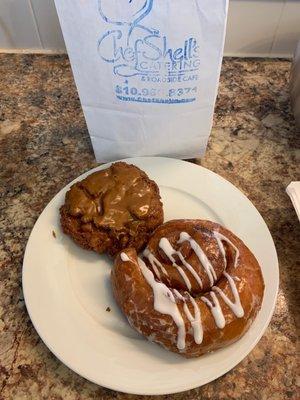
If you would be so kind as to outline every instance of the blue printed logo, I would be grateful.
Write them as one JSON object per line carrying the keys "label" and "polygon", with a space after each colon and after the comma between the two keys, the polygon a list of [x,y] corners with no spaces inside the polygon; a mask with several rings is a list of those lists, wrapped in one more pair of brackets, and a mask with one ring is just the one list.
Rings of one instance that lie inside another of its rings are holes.
{"label": "blue printed logo", "polygon": [[[138,28],[149,34],[157,33],[157,31],[153,29],[150,29],[140,24],[140,21],[144,19],[148,15],[152,9],[153,5],[153,0],[129,0],[121,1],[122,5],[118,7],[116,4],[112,6],[111,0],[99,0],[99,11],[101,16],[107,23],[121,27],[121,26],[126,28],[122,32],[125,33],[125,37],[122,38],[126,40],[127,45],[129,46],[130,38],[134,30]],[[121,29],[119,32],[122,33]],[[112,32],[108,31],[107,33]]]}
{"label": "blue printed logo", "polygon": [[[101,59],[112,66],[114,75],[125,79],[123,85],[117,85],[115,89],[117,97],[121,100],[126,101],[152,102],[168,104],[173,103],[181,103],[194,101],[197,90],[195,83],[191,86],[185,83],[198,80],[197,72],[200,67],[199,47],[196,38],[192,37],[183,38],[181,45],[175,48],[170,45],[167,35],[162,34],[159,30],[147,24],[147,16],[152,12],[154,0],[120,0],[112,2],[112,0],[98,0],[98,8],[100,16],[107,24],[107,29],[98,41],[98,52]],[[145,82],[143,87],[130,87],[129,77],[139,77],[141,82]],[[168,87],[165,91],[156,85],[151,87],[149,85],[162,83],[163,82],[180,84],[180,87]]]}
{"label": "blue printed logo", "polygon": [[165,79],[162,77],[161,81],[171,81],[166,78],[175,75],[181,75],[193,72],[198,70],[200,65],[197,42],[195,38],[191,37],[185,40],[180,47],[174,49],[169,47],[167,37],[161,35],[157,29],[151,28],[140,22],[151,12],[153,5],[153,0],[126,0],[120,1],[120,6],[115,2],[113,7],[110,0],[99,0],[99,12],[102,18],[111,26],[98,41],[98,51],[102,60],[113,65],[113,70],[114,74],[122,77],[158,75],[165,75]]}

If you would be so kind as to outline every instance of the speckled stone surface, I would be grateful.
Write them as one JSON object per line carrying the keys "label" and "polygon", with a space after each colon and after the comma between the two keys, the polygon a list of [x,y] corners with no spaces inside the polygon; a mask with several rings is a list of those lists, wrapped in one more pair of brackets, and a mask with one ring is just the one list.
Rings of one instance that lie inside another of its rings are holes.
{"label": "speckled stone surface", "polygon": [[[31,323],[25,308],[21,285],[22,260],[27,239],[36,220],[53,195],[75,177],[96,165],[67,57],[60,56],[0,55],[0,267],[0,399],[57,399],[135,399],[144,397],[123,394],[100,387],[81,378],[58,361],[40,340]],[[296,365],[297,323],[299,324],[299,292],[296,287],[299,276],[299,257],[300,227],[294,210],[285,192],[285,187],[293,180],[300,180],[299,160],[300,138],[289,110],[288,85],[290,62],[282,60],[254,60],[226,59],[223,64],[221,81],[213,129],[206,156],[196,162],[216,172],[233,183],[246,194],[262,214],[273,236],[278,252],[280,267],[280,290],[274,316],[264,336],[252,352],[235,368],[224,376],[205,386],[184,393],[158,397],[162,399],[256,399],[263,400],[300,399],[300,392],[297,383]]]}

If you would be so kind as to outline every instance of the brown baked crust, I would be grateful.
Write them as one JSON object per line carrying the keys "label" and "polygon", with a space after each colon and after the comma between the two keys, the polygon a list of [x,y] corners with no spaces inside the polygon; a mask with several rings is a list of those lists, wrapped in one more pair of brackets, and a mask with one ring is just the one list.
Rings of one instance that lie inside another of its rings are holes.
{"label": "brown baked crust", "polygon": [[75,242],[85,249],[93,250],[99,253],[107,253],[112,256],[126,247],[133,247],[138,251],[143,248],[154,229],[163,222],[163,210],[158,187],[155,182],[149,179],[145,172],[133,165],[122,162],[116,162],[107,169],[95,172],[83,180],[74,184],[66,194],[65,203],[60,209],[60,215],[61,225],[64,233],[72,237]]}
{"label": "brown baked crust", "polygon": [[[155,231],[148,244],[151,251],[167,271],[169,276],[165,280],[165,284],[175,293],[173,288],[178,288],[192,314],[194,309],[189,295],[180,287],[183,286],[182,279],[172,264],[162,253],[158,246],[159,240],[163,237],[167,237],[176,250],[182,251],[185,255],[185,259],[196,268],[195,258],[193,252],[177,243],[181,232],[186,232],[200,244],[208,258],[214,261],[214,266],[219,279],[213,284],[221,289],[230,300],[234,301],[233,293],[228,281],[221,271],[225,270],[234,280],[244,312],[242,318],[237,316],[217,292],[215,292],[225,318],[225,324],[224,328],[218,328],[210,308],[200,297],[204,296],[212,302],[210,287],[199,289],[199,285],[186,271],[192,285],[190,292],[200,311],[203,330],[203,342],[196,345],[191,323],[184,311],[184,302],[174,295],[178,309],[183,318],[186,331],[186,337],[185,348],[180,350],[177,346],[178,328],[171,316],[155,310],[153,289],[146,279],[142,272],[135,249],[127,249],[116,257],[114,267],[111,275],[113,292],[117,302],[129,321],[130,325],[150,340],[159,344],[169,350],[187,357],[195,357],[228,345],[236,341],[246,332],[256,316],[261,306],[264,290],[264,284],[261,269],[255,257],[243,242],[231,232],[218,224],[209,221],[197,220],[173,220],[162,225]],[[235,251],[226,241],[226,256],[227,264],[224,268],[225,261],[220,259],[220,255],[216,248],[213,232],[218,232],[227,237],[239,251],[238,263],[234,267]],[[164,281],[162,272],[159,280],[152,268],[156,280]],[[124,254],[128,255],[129,261],[124,260]],[[151,270],[151,266],[147,262],[147,267]],[[177,260],[178,265],[183,265]],[[202,234],[206,234],[206,239]]]}

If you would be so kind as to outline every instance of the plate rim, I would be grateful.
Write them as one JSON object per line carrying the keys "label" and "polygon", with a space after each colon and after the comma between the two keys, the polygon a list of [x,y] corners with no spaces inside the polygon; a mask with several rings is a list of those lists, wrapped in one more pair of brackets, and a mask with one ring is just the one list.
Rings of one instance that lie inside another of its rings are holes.
{"label": "plate rim", "polygon": [[[277,299],[279,287],[279,270],[278,257],[274,241],[267,225],[260,213],[248,197],[238,188],[232,183],[222,176],[207,168],[184,160],[165,157],[146,156],[144,157],[132,157],[104,163],[84,172],[60,189],[46,205],[35,222],[28,238],[24,252],[22,268],[22,287],[26,308],[31,321],[41,340],[57,359],[78,375],[95,384],[106,388],[124,393],[138,395],[162,395],[173,394],[182,392],[205,385],[221,377],[234,368],[252,351],[264,334],[273,316]],[[29,242],[40,218],[46,210],[64,190],[66,190],[77,181],[82,179],[86,175],[90,174],[96,171],[109,167],[112,163],[121,161],[134,164],[145,159],[156,161],[158,160],[173,161],[184,164],[196,169],[204,170],[208,173],[213,175],[229,184],[232,189],[239,192],[246,201],[254,208],[261,220],[269,235],[270,244],[272,244],[276,263],[272,265],[274,276],[276,280],[275,288],[272,303],[269,307],[268,318],[266,318],[259,335],[257,335],[250,346],[240,352],[239,356],[233,366],[227,367],[220,373],[219,373],[212,379],[207,380],[207,382],[184,385],[182,383],[176,388],[169,390],[141,390],[131,390],[123,385],[119,385],[115,379],[113,384],[102,383],[101,379],[97,380],[93,379],[83,372],[78,368],[67,361],[53,348],[52,344],[46,341],[43,334],[40,330],[38,324],[31,312],[30,307],[28,307],[29,301],[29,296],[25,282],[26,266],[26,261],[28,254]]]}

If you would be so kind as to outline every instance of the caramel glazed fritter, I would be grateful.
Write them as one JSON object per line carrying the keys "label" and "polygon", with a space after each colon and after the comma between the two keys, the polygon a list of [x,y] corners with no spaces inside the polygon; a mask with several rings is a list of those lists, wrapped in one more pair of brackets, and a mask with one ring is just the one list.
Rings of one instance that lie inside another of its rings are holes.
{"label": "caramel glazed fritter", "polygon": [[137,167],[123,162],[116,162],[106,169],[94,172],[81,181],[75,183],[66,194],[64,205],[60,209],[62,230],[82,247],[100,253],[106,253],[113,256],[126,247],[134,247],[138,251],[144,247],[154,229],[163,223],[163,210],[158,187],[144,172]]}

